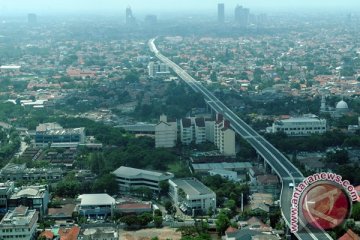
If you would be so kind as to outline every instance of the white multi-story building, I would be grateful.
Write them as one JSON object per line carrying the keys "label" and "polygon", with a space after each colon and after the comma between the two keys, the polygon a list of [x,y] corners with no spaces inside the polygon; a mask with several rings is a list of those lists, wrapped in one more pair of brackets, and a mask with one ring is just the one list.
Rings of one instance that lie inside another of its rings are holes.
{"label": "white multi-story building", "polygon": [[192,141],[193,143],[198,144],[206,142],[207,138],[206,137],[206,128],[205,119],[203,118],[197,118],[191,117],[193,118],[185,118],[181,119],[180,124],[180,129],[181,133],[180,134],[181,142],[184,144],[190,144]]}
{"label": "white multi-story building", "polygon": [[278,132],[283,132],[290,136],[308,136],[312,134],[318,134],[325,133],[327,129],[327,124],[326,119],[321,119],[314,115],[310,115],[308,116],[298,117],[275,121],[271,127],[266,130],[269,132],[275,133]]}
{"label": "white multi-story building", "polygon": [[214,125],[214,142],[215,144],[218,148],[220,152],[227,156],[234,156],[236,155],[235,142],[235,132],[231,129],[230,128],[230,122],[227,120],[223,119],[223,117],[221,114],[217,114],[217,119]]}
{"label": "white multi-story building", "polygon": [[164,114],[160,116],[160,121],[155,127],[155,147],[158,148],[170,148],[175,146],[176,145],[177,137],[177,123],[175,122],[169,122],[168,123],[167,118]]}
{"label": "white multi-story building", "polygon": [[78,197],[79,201],[80,199],[80,203],[78,206],[78,210],[79,214],[88,218],[92,218],[105,217],[112,216],[115,204],[115,199],[107,194],[103,193],[99,193],[101,194],[83,194]]}
{"label": "white multi-story building", "polygon": [[3,218],[0,223],[0,239],[19,240],[31,240],[35,239],[37,222],[38,220],[38,214],[35,209],[30,211],[28,207],[20,206],[12,210],[7,212]]}
{"label": "white multi-story building", "polygon": [[226,156],[234,156],[236,155],[235,142],[235,133],[232,129],[228,128],[222,128],[219,132],[220,137],[219,135],[220,142],[218,147],[221,153],[222,153]]}
{"label": "white multi-story building", "polygon": [[35,185],[31,186],[24,186],[20,188],[15,190],[14,194],[9,198],[7,203],[8,205],[8,209],[16,209],[17,206],[21,205],[25,205],[31,209],[36,209],[39,213],[39,217],[42,218],[48,213],[49,194],[48,187],[47,185]]}
{"label": "white multi-story building", "polygon": [[179,179],[169,180],[169,194],[172,199],[176,205],[178,205],[180,209],[189,214],[202,213],[206,212],[210,209],[215,210],[216,208],[216,194],[202,183],[194,178],[186,178],[184,179]]}
{"label": "white multi-story building", "polygon": [[195,143],[198,144],[206,142],[206,131],[205,122],[204,118],[193,118],[192,121],[194,125]]}
{"label": "white multi-story building", "polygon": [[81,143],[85,143],[85,128],[73,128],[65,129],[57,123],[42,123],[44,124],[39,124],[36,128],[35,138],[35,142],[36,146],[46,147],[50,144],[55,146],[76,146]]}
{"label": "white multi-story building", "polygon": [[203,143],[207,141],[213,142],[216,145],[220,152],[226,156],[236,156],[235,143],[235,133],[230,127],[230,122],[224,119],[222,115],[218,114],[215,121],[211,120],[206,120],[203,118],[184,118],[180,120],[180,138],[182,143],[187,145],[193,142],[197,144]]}
{"label": "white multi-story building", "polygon": [[163,75],[168,75],[170,73],[169,70],[168,66],[164,63],[158,62],[150,62],[148,65],[148,73],[150,77],[160,76]]}
{"label": "white multi-story building", "polygon": [[194,128],[191,122],[191,119],[189,118],[184,118],[180,120],[180,138],[182,143],[187,145],[191,143],[194,139]]}
{"label": "white multi-story building", "polygon": [[214,133],[215,125],[215,121],[211,120],[206,120],[205,123],[205,132],[206,140],[210,142],[214,142]]}
{"label": "white multi-story building", "polygon": [[122,166],[113,172],[116,177],[120,192],[129,192],[130,190],[142,187],[148,188],[159,193],[160,189],[159,185],[161,181],[166,181],[174,177],[173,174],[168,172],[164,173],[158,172],[139,169]]}

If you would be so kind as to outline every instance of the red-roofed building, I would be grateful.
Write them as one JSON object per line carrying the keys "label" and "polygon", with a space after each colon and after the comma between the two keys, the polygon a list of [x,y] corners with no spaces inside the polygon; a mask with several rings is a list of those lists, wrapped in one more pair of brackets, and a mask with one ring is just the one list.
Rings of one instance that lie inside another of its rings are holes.
{"label": "red-roofed building", "polygon": [[60,240],[77,240],[78,236],[80,232],[80,227],[76,226],[74,226],[70,228],[60,228],[58,233],[60,237]]}
{"label": "red-roofed building", "polygon": [[235,228],[231,226],[229,226],[226,230],[225,232],[226,234],[231,233],[233,233],[237,231],[238,229]]}
{"label": "red-roofed building", "polygon": [[350,229],[343,235],[343,236],[338,239],[340,240],[360,240],[360,237]]}
{"label": "red-roofed building", "polygon": [[47,230],[43,231],[40,235],[40,237],[45,237],[46,239],[47,240],[51,240],[55,237],[54,236],[53,232],[49,231],[50,230]]}

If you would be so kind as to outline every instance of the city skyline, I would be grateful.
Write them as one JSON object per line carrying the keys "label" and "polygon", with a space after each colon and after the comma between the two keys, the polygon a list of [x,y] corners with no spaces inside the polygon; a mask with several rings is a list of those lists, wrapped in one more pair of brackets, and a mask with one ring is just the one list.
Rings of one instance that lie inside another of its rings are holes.
{"label": "city skyline", "polygon": [[97,0],[89,2],[84,0],[75,1],[65,0],[61,1],[57,0],[52,1],[40,0],[27,1],[23,0],[4,0],[0,2],[0,14],[6,15],[33,12],[44,15],[48,14],[59,13],[122,13],[126,7],[131,6],[134,12],[141,14],[148,12],[152,12],[157,14],[167,12],[175,12],[179,13],[183,12],[216,13],[218,3],[225,3],[225,12],[228,13],[234,9],[236,5],[242,5],[255,11],[288,11],[311,10],[349,10],[353,11],[360,6],[360,2],[353,0],[346,0],[342,1],[338,0],[331,1],[319,0],[315,2],[308,0],[299,1],[297,0],[277,0],[273,1],[259,0],[253,1],[245,0],[241,1],[233,0],[222,1],[214,0],[203,0],[195,2],[188,0],[184,0],[180,6],[178,2],[173,0],[166,1],[162,0],[154,0],[149,3],[139,0],[118,1],[112,0],[107,0],[101,1]]}

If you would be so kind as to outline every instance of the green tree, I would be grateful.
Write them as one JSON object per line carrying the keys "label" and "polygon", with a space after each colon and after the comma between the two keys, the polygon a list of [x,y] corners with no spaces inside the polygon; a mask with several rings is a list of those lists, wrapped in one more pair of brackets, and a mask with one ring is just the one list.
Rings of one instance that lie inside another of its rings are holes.
{"label": "green tree", "polygon": [[168,194],[169,190],[169,185],[168,181],[160,181],[159,185],[160,189],[160,194],[164,196]]}
{"label": "green tree", "polygon": [[153,219],[153,217],[151,213],[143,213],[139,216],[138,217],[138,221],[141,226],[147,226]]}
{"label": "green tree", "polygon": [[111,195],[113,195],[117,193],[118,191],[118,184],[117,184],[115,175],[111,174],[105,174],[96,180],[93,186],[93,192],[99,193],[103,193],[105,192]]}
{"label": "green tree", "polygon": [[173,215],[176,213],[176,208],[172,203],[171,201],[166,201],[164,205],[165,208],[168,214]]}
{"label": "green tree", "polygon": [[155,227],[159,228],[160,227],[162,226],[163,220],[162,216],[154,216],[154,223]]}
{"label": "green tree", "polygon": [[154,211],[154,216],[158,216],[162,217],[162,213],[161,210],[157,209]]}
{"label": "green tree", "polygon": [[216,228],[219,235],[220,236],[224,235],[225,231],[230,225],[230,221],[228,217],[224,212],[220,212],[218,216],[216,222],[215,220],[216,226]]}
{"label": "green tree", "polygon": [[237,208],[235,200],[231,199],[227,200],[225,203],[225,207],[230,209],[232,215],[235,215],[236,214],[236,210]]}
{"label": "green tree", "polygon": [[137,224],[139,224],[139,220],[137,216],[135,215],[127,215],[125,216],[124,216],[120,218],[120,222],[122,222],[126,224],[127,226],[131,226]]}

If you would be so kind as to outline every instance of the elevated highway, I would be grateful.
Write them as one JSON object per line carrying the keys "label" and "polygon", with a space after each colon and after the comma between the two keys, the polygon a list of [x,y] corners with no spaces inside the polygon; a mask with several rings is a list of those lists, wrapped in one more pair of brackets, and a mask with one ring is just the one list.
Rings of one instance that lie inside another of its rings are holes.
{"label": "elevated highway", "polygon": [[[155,44],[155,39],[150,39],[148,44],[150,49],[160,61],[166,64],[185,82],[196,92],[201,93],[209,106],[215,111],[222,114],[227,120],[229,120],[234,131],[247,141],[264,159],[278,175],[282,183],[282,188],[280,200],[282,215],[287,225],[290,227],[290,221],[291,199],[293,189],[289,187],[289,183],[296,185],[304,178],[301,172],[278,150],[240,118],[224,104],[205,87],[193,78],[185,71],[180,67],[169,59],[160,53]],[[298,239],[307,240],[315,239],[324,240],[332,239],[325,231],[312,231],[301,222],[300,223],[304,229],[300,232],[294,234]]]}

